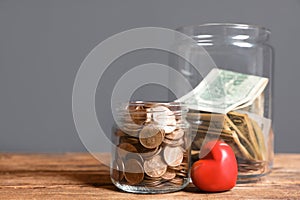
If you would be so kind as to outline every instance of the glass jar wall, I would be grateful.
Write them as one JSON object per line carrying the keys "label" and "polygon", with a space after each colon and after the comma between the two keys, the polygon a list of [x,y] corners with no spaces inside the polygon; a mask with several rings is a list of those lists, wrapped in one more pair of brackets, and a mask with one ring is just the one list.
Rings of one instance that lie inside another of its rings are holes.
{"label": "glass jar wall", "polygon": [[163,193],[177,191],[182,189],[189,183],[190,155],[191,138],[189,125],[185,119],[187,111],[187,108],[178,103],[139,102],[132,102],[120,107],[116,112],[116,125],[113,129],[112,138],[113,143],[111,169],[111,180],[120,189],[128,192],[141,193]]}
{"label": "glass jar wall", "polygon": [[[270,172],[273,160],[273,132],[271,126],[272,113],[273,57],[273,50],[268,42],[270,31],[265,28],[257,26],[244,24],[203,24],[205,25],[182,27],[177,30],[191,37],[196,41],[196,45],[204,48],[215,63],[218,70],[216,77],[220,79],[223,84],[220,86],[207,85],[214,90],[224,90],[225,94],[224,98],[220,100],[224,104],[235,100],[233,95],[238,92],[242,93],[249,90],[243,102],[224,113],[190,108],[188,115],[188,120],[191,124],[194,139],[192,145],[192,162],[198,159],[199,152],[205,137],[211,136],[216,134],[233,148],[236,154],[239,170],[239,182],[245,182],[258,180],[262,176]],[[180,73],[195,87],[208,77],[202,77],[190,64],[180,59],[171,61]],[[195,60],[200,63],[202,57],[195,46],[188,46],[182,41],[178,41],[177,48],[189,55],[191,59]],[[239,88],[236,83],[242,80],[245,85]],[[253,84],[256,89],[248,88]]]}

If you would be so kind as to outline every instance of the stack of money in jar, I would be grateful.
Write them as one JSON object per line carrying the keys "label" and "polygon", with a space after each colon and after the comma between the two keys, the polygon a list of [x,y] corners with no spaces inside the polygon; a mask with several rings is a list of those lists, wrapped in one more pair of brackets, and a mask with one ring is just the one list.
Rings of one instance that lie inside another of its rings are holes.
{"label": "stack of money in jar", "polygon": [[149,188],[178,187],[188,184],[190,157],[190,141],[187,140],[190,136],[189,129],[183,122],[182,110],[179,104],[171,105],[163,103],[139,102],[130,102],[126,109],[119,113],[119,121],[114,133],[116,148],[112,163],[111,172],[113,181],[119,184]]}
{"label": "stack of money in jar", "polygon": [[234,150],[238,163],[239,175],[248,174],[259,174],[264,172],[268,155],[267,148],[267,140],[266,136],[270,130],[271,123],[269,119],[264,118],[264,91],[268,83],[267,78],[239,73],[215,68],[203,79],[195,89],[177,100],[186,104],[190,110],[186,118],[190,123],[192,127],[192,134],[194,138],[191,149],[192,159],[192,163],[199,159],[200,151],[205,138],[220,138],[230,145]]}

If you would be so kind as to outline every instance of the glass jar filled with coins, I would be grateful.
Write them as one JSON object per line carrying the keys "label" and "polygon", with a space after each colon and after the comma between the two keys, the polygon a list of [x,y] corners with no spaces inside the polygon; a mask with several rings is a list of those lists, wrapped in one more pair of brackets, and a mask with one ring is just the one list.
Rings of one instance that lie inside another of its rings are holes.
{"label": "glass jar filled with coins", "polygon": [[141,193],[163,193],[177,191],[183,189],[189,182],[190,156],[190,152],[191,138],[189,125],[185,119],[187,111],[186,107],[178,103],[135,102],[131,102],[117,110],[115,118],[116,125],[113,129],[112,138],[113,143],[111,167],[111,180],[120,189],[128,192]]}

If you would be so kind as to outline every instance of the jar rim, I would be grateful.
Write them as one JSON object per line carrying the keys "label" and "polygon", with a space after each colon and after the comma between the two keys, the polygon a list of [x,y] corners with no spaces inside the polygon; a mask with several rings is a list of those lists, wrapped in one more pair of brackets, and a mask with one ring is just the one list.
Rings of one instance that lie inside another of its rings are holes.
{"label": "jar rim", "polygon": [[199,27],[197,28],[206,27],[217,27],[232,28],[241,29],[258,30],[263,31],[267,33],[268,34],[272,33],[271,32],[270,30],[263,26],[253,24],[239,23],[206,23],[202,24],[196,25],[180,26],[174,30],[181,31],[188,29],[193,29]]}
{"label": "jar rim", "polygon": [[[125,110],[129,107],[127,106],[142,106],[151,107],[162,106],[166,107],[170,109],[174,112],[176,113],[178,112],[183,113],[187,113],[189,109],[185,103],[181,102],[173,101],[175,102],[161,101],[130,101],[126,103],[120,103],[117,109],[116,110],[120,112],[120,111]],[[164,112],[163,110],[162,112]]]}

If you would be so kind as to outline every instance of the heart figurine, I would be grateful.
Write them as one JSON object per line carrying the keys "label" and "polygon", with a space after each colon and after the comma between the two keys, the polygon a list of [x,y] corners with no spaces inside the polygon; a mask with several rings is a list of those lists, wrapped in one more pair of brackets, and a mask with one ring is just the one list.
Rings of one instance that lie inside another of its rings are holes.
{"label": "heart figurine", "polygon": [[203,191],[208,192],[220,192],[232,189],[236,184],[237,177],[238,173],[237,161],[234,152],[230,146],[224,142],[219,140],[214,140],[204,144],[202,151],[204,152],[208,152],[204,157],[194,163],[191,170],[191,177],[194,185]]}

